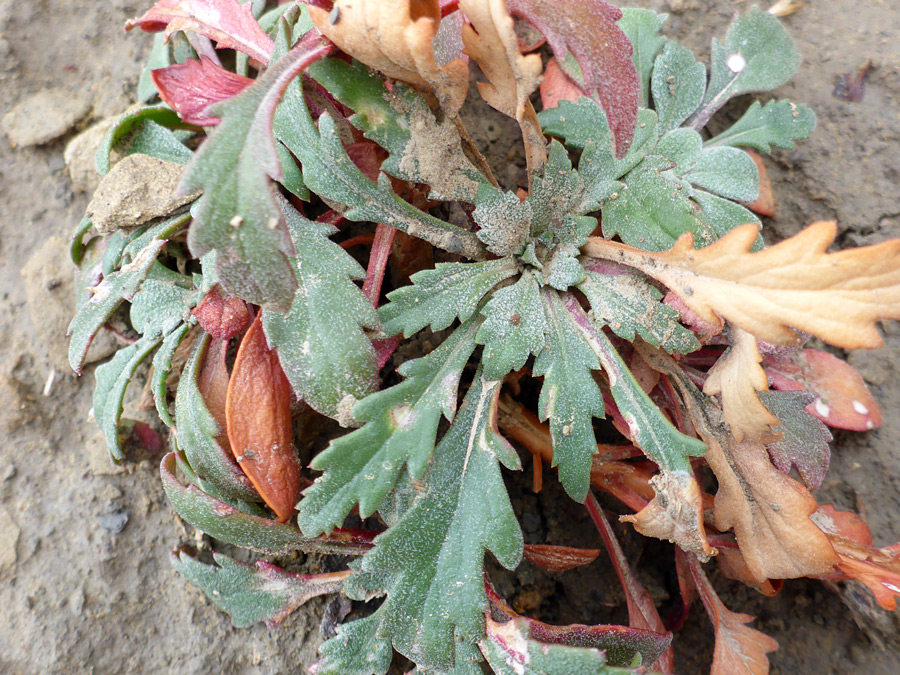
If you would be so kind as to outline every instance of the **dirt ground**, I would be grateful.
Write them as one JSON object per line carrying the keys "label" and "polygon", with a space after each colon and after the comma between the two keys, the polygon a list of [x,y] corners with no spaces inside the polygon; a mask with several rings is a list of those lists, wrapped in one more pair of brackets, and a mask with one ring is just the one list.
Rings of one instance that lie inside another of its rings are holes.
{"label": "dirt ground", "polygon": [[[155,459],[119,468],[109,465],[99,432],[88,419],[93,385],[92,366],[80,380],[66,369],[64,332],[72,307],[72,282],[65,241],[80,219],[88,199],[66,170],[62,150],[79,129],[128,106],[149,41],[146,35],[122,33],[123,21],[144,11],[150,0],[0,0],[0,116],[35,93],[46,92],[33,109],[8,122],[20,144],[38,139],[39,145],[15,148],[6,133],[0,137],[0,673],[299,673],[314,660],[325,601],[313,601],[273,632],[261,625],[240,631],[174,572],[167,559],[173,546],[196,538],[175,519],[162,494]],[[900,9],[896,0],[811,0],[786,22],[805,58],[800,74],[778,94],[806,103],[818,113],[819,125],[812,139],[767,161],[778,204],[778,216],[765,224],[770,238],[786,237],[816,219],[836,219],[842,227],[842,245],[872,243],[900,235]],[[810,674],[844,673],[893,674],[900,672],[897,617],[879,611],[864,590],[809,581],[787,582],[779,597],[767,599],[712,572],[712,579],[729,608],[760,617],[755,625],[777,639],[782,647],[771,656],[773,673]],[[880,546],[900,539],[900,325],[886,326],[885,348],[849,356],[884,407],[885,426],[867,434],[836,433],[830,476],[817,494],[818,501],[863,511]],[[603,555],[584,571],[551,576],[524,564],[518,576],[498,577],[498,588],[530,612],[557,622],[625,620],[622,599]],[[549,488],[537,496],[515,481],[512,490],[529,541],[593,546],[582,510]],[[751,3],[731,0],[647,0],[635,3],[672,14],[665,30],[705,57],[711,35],[721,35],[733,12]],[[642,558],[641,578],[664,608],[673,590],[669,547],[634,539],[622,529],[631,559]],[[699,605],[676,637],[678,673],[706,672],[712,654],[712,631]],[[870,57],[874,64],[861,102],[847,102],[831,96],[836,75],[857,69]],[[512,141],[487,129],[487,139],[503,157]]]}

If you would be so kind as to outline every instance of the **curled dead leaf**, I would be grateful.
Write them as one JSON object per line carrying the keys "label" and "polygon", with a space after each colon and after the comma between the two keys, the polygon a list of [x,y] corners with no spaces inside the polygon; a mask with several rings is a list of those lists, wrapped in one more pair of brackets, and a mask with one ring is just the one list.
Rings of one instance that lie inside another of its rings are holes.
{"label": "curled dead leaf", "polygon": [[781,423],[760,401],[757,392],[768,391],[768,379],[761,365],[762,358],[759,354],[756,337],[735,326],[731,331],[732,345],[718,360],[709,372],[703,391],[708,395],[721,394],[725,420],[738,443],[746,438],[766,444],[779,440],[781,436],[777,428]]}
{"label": "curled dead leaf", "polygon": [[703,506],[700,488],[693,476],[663,471],[649,480],[656,493],[653,500],[639,512],[631,516],[621,516],[619,521],[632,523],[637,531],[644,535],[670,541],[683,549],[696,555],[705,562],[718,551],[710,546],[706,538],[703,517]]}
{"label": "curled dead leaf", "polygon": [[848,349],[881,347],[883,343],[876,324],[883,319],[900,319],[900,239],[833,253],[826,252],[837,234],[836,222],[818,222],[792,237],[758,252],[750,252],[758,237],[758,225],[752,224],[739,226],[711,245],[701,249],[694,249],[693,233],[684,234],[669,251],[656,254],[593,236],[581,250],[587,255],[634,267],[667,286],[704,320],[722,326],[724,319],[767,342],[784,345],[798,344],[802,339],[794,330],[814,335],[834,345]]}
{"label": "curled dead leaf", "polygon": [[300,489],[300,467],[292,445],[291,406],[291,387],[280,366],[276,352],[268,347],[259,314],[243,338],[237,354],[228,387],[226,401],[227,432],[231,447],[237,461],[266,503],[277,514],[279,522],[285,522],[292,516]]}
{"label": "curled dead leaf", "polygon": [[206,407],[212,415],[219,427],[220,432],[216,437],[216,441],[222,448],[231,453],[227,430],[226,404],[229,381],[229,375],[226,360],[228,341],[214,338],[207,347],[203,363],[197,379],[197,385]]}
{"label": "curled dead leaf", "polygon": [[548,571],[561,572],[568,571],[593,562],[601,551],[594,549],[584,549],[551,545],[533,545],[525,544],[524,558],[536,565]]}
{"label": "curled dead leaf", "polygon": [[441,20],[441,8],[438,0],[336,0],[330,12],[316,5],[309,5],[310,16],[316,27],[342,50],[356,59],[391,78],[397,79],[435,94],[445,110],[454,115],[461,107],[465,99],[468,83],[468,65],[459,57],[440,67],[435,61],[433,42]]}
{"label": "curled dead leaf", "polygon": [[191,312],[205,331],[218,340],[230,340],[248,328],[254,319],[246,302],[237,296],[223,295],[217,284]]}
{"label": "curled dead leaf", "polygon": [[771,217],[775,216],[775,201],[771,183],[765,163],[759,154],[749,150],[744,150],[753,160],[757,167],[759,178],[759,196],[755,201],[743,204],[750,210],[760,215]]}

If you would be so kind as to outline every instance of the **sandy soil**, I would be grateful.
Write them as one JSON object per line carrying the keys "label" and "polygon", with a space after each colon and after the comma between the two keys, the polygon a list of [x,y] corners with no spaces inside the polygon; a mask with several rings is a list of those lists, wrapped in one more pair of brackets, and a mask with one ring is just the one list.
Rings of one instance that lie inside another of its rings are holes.
{"label": "sandy soil", "polygon": [[[108,463],[101,437],[87,417],[93,385],[92,367],[79,379],[66,370],[64,329],[72,308],[71,271],[65,254],[66,238],[80,219],[88,198],[66,172],[62,150],[79,129],[128,106],[149,41],[145,35],[125,35],[120,26],[150,3],[139,0],[0,0],[0,116],[31,96],[46,90],[50,98],[15,127],[46,142],[18,149],[5,134],[0,136],[0,499],[0,673],[161,673],[295,673],[314,660],[325,601],[314,601],[274,632],[260,626],[240,631],[174,572],[167,559],[172,546],[199,541],[174,518],[162,494],[153,458],[117,469]],[[765,224],[771,238],[788,236],[815,219],[838,219],[844,244],[873,243],[900,233],[900,9],[895,0],[814,0],[786,21],[805,58],[801,73],[780,94],[812,106],[820,120],[813,139],[767,160],[778,203],[778,216]],[[811,581],[788,582],[778,598],[768,599],[713,574],[712,579],[731,609],[759,616],[757,625],[782,643],[772,658],[775,673],[897,673],[900,662],[896,617],[873,609],[868,595],[855,588],[833,588]],[[831,473],[816,498],[864,512],[880,546],[900,540],[900,377],[900,325],[887,326],[885,348],[849,356],[884,407],[885,425],[869,434],[837,434]],[[534,613],[556,621],[624,620],[622,598],[603,556],[586,570],[551,577],[524,565],[518,577],[498,580],[501,588]],[[566,544],[585,528],[582,511],[550,489],[535,496],[516,482],[512,489],[529,540]],[[710,35],[722,33],[733,11],[751,4],[729,0],[648,0],[639,4],[672,13],[666,30],[705,57]],[[676,638],[679,673],[703,673],[711,657],[712,633],[699,606]],[[667,549],[625,536],[630,556],[643,559],[642,579],[664,606],[673,588]],[[869,57],[874,63],[862,102],[843,102],[831,96],[835,75],[858,68]],[[511,141],[487,130],[497,156],[504,157]],[[323,561],[298,559],[295,563],[314,568]]]}

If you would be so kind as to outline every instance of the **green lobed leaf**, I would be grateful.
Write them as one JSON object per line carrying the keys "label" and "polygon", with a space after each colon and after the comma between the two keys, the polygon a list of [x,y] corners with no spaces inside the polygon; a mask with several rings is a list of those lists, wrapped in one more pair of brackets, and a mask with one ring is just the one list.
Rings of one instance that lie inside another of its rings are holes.
{"label": "green lobed leaf", "polygon": [[587,318],[576,301],[571,299],[566,307],[596,354],[609,380],[611,392],[619,411],[629,427],[632,441],[651,459],[667,472],[688,473],[692,472],[689,457],[704,455],[706,446],[698,439],[684,435],[676,429],[638,384],[627,365],[601,328]]}
{"label": "green lobed leaf", "polygon": [[533,205],[530,200],[521,201],[516,194],[496,188],[487,184],[482,184],[479,188],[475,201],[476,207],[472,215],[481,228],[477,233],[478,238],[486,245],[489,251],[501,257],[517,255],[522,253],[528,240],[534,215],[532,209]]}
{"label": "green lobed leaf", "polygon": [[449,327],[456,319],[467,321],[474,313],[485,295],[499,283],[517,273],[520,267],[512,257],[477,263],[438,263],[434,269],[417,272],[411,278],[412,284],[398,289],[388,294],[389,303],[378,309],[385,334],[390,335],[402,334],[407,338],[428,325],[435,332]]}
{"label": "green lobed leaf", "polygon": [[410,86],[397,82],[388,90],[382,78],[357,61],[349,63],[337,58],[329,58],[312,65],[307,73],[328,90],[331,95],[355,112],[348,120],[390,154],[381,167],[388,174],[407,181],[430,185],[432,198],[444,201],[461,201],[473,203],[480,184],[487,181],[464,154],[455,121],[448,115],[439,122],[423,97]]}
{"label": "green lobed leaf", "polygon": [[368,396],[355,406],[353,414],[356,419],[365,422],[364,426],[332,441],[328,448],[313,459],[312,468],[325,472],[307,492],[300,504],[299,526],[308,535],[320,534],[343,522],[353,505],[358,504],[361,517],[368,517],[378,510],[388,492],[394,488],[405,466],[414,481],[422,478],[432,454],[441,416],[452,422],[456,412],[457,392],[462,371],[475,348],[475,333],[480,323],[480,317],[472,317],[428,356],[404,363],[398,371],[406,378],[402,383]]}
{"label": "green lobed leaf", "polygon": [[696,60],[692,52],[675,41],[669,40],[655,61],[652,79],[652,87],[654,106],[658,116],[660,134],[676,129],[696,111],[703,99],[706,88],[706,68]]}
{"label": "green lobed leaf", "polygon": [[268,344],[277,351],[280,364],[297,395],[319,413],[335,418],[341,415],[341,406],[351,401],[362,398],[376,389],[375,353],[365,329],[379,326],[378,314],[353,280],[365,278],[365,271],[346,251],[328,238],[337,228],[308,220],[284,200],[279,200],[296,254],[290,259],[299,288],[286,314],[264,309],[261,314]]}
{"label": "green lobed leaf", "polygon": [[271,127],[276,108],[286,87],[308,63],[327,51],[325,43],[312,32],[289,51],[285,25],[282,20],[271,65],[241,93],[209,108],[209,113],[222,120],[198,151],[183,176],[180,188],[183,192],[204,191],[193,210],[194,221],[188,235],[189,248],[196,258],[213,250],[217,251],[216,270],[220,282],[229,292],[253,303],[285,312],[293,299],[297,284],[288,256],[292,253],[290,237],[274,198],[275,187],[271,180],[281,178],[281,165]]}
{"label": "green lobed leaf", "polygon": [[135,259],[120,270],[105,277],[91,292],[91,297],[80,307],[68,327],[70,338],[68,353],[69,362],[74,371],[80,375],[89,346],[95,335],[123,301],[131,299],[141,286],[160,251],[166,242],[162,240],[153,240]]}
{"label": "green lobed leaf", "polygon": [[618,21],[618,25],[628,37],[633,47],[632,60],[637,70],[641,85],[641,97],[639,101],[639,108],[647,108],[649,103],[649,92],[651,73],[655,59],[666,42],[665,38],[659,35],[660,30],[669,17],[665,14],[658,14],[651,10],[640,8],[622,8],[622,18]]}
{"label": "green lobed leaf", "polygon": [[228,498],[252,502],[261,501],[250,480],[235,462],[229,452],[220,446],[216,438],[222,431],[212,414],[208,409],[198,386],[198,379],[205,355],[211,341],[210,335],[204,333],[195,343],[179,380],[175,403],[175,420],[177,444],[194,472],[202,479],[212,484],[219,493]]}
{"label": "green lobed leaf", "polygon": [[683,176],[696,164],[703,152],[703,141],[701,136],[697,131],[687,128],[679,128],[669,132],[662,136],[655,150],[655,154],[671,161],[673,165],[671,171],[678,176]]}
{"label": "green lobed leaf", "polygon": [[541,294],[548,325],[547,345],[536,357],[532,374],[544,377],[538,404],[540,419],[549,421],[553,444],[553,466],[558,467],[559,480],[571,498],[580,503],[586,498],[589,487],[591,458],[598,451],[593,426],[593,417],[604,418],[605,412],[602,394],[592,376],[592,371],[600,370],[600,364],[595,353],[572,321],[558,293],[545,287]]}
{"label": "green lobed leaf", "polygon": [[793,103],[787,100],[769,101],[764,107],[759,101],[753,102],[744,115],[732,127],[706,142],[706,147],[727,146],[743,146],[752,147],[762,152],[771,152],[772,147],[784,149],[793,149],[795,140],[800,140],[810,137],[816,126],[816,117],[812,110],[802,105]]}
{"label": "green lobed leaf", "polygon": [[110,154],[120,141],[134,130],[141,123],[148,120],[168,128],[184,126],[181,120],[176,112],[164,104],[158,104],[137,109],[123,114],[107,132],[97,151],[95,158],[96,169],[102,175],[106,175],[110,169]]}
{"label": "green lobed leaf", "polygon": [[652,156],[647,158],[625,177],[624,185],[614,197],[608,200],[603,210],[603,233],[608,239],[618,234],[626,244],[643,250],[660,251],[669,249],[680,236],[687,232],[693,232],[697,246],[709,245],[716,238],[709,224],[690,200],[684,184],[669,171],[671,163],[663,157]]}
{"label": "green lobed leaf", "polygon": [[435,451],[433,462],[426,478],[427,489],[395,525],[376,539],[376,547],[362,559],[361,571],[383,575],[387,596],[382,606],[378,636],[389,637],[394,648],[425,669],[448,670],[454,665],[457,637],[475,642],[484,635],[487,604],[484,585],[484,554],[488,549],[505,568],[514,569],[522,559],[523,539],[500,472],[498,460],[511,469],[521,467],[517,453],[496,431],[496,401],[502,382],[487,382],[479,371],[453,424]]}
{"label": "green lobed leaf", "polygon": [[380,608],[372,615],[343,624],[338,627],[336,636],[323,643],[319,649],[324,657],[321,661],[311,666],[309,670],[312,675],[384,675],[390,666],[393,654],[389,640],[378,636],[378,628],[384,609]]}
{"label": "green lobed leaf", "polygon": [[736,148],[720,146],[705,149],[684,178],[693,184],[723,197],[739,201],[752,202],[759,197],[759,171],[753,159],[745,152]]}
{"label": "green lobed leaf", "polygon": [[533,237],[551,249],[564,245],[580,248],[596,227],[596,219],[579,215],[578,207],[586,201],[583,196],[585,186],[578,173],[573,170],[568,154],[563,145],[554,139],[550,145],[547,162],[544,167],[542,176],[535,178],[531,194],[526,201],[532,208],[531,233]]}
{"label": "green lobed leaf", "polygon": [[495,291],[481,312],[486,319],[477,332],[476,341],[484,346],[482,357],[485,378],[489,380],[500,380],[507,374],[524,366],[530,354],[538,354],[546,344],[547,321],[540,295],[540,286],[535,274],[527,269],[515,284]]}
{"label": "green lobed leaf", "polygon": [[133,154],[142,154],[185,165],[191,160],[193,153],[188,147],[183,144],[179,137],[168,128],[157,123],[150,119],[145,119],[137,123],[125,138],[124,136],[114,148],[119,157],[123,158]]}
{"label": "green lobed leaf", "polygon": [[333,118],[326,112],[319,117],[317,130],[304,100],[298,83],[288,87],[275,119],[275,130],[281,140],[301,161],[307,186],[322,198],[345,205],[343,215],[350,220],[367,221],[387,224],[451,252],[461,254],[471,259],[484,259],[486,251],[475,234],[440,220],[416,208],[395,194],[388,178],[382,174],[376,184],[365,177],[349,158],[338,135]]}
{"label": "green lobed leaf", "polygon": [[295,610],[313,597],[338,591],[342,583],[341,577],[333,574],[301,575],[290,573],[264,561],[258,561],[254,564],[243,563],[217,552],[213,552],[214,565],[205,564],[183,549],[172,553],[170,560],[176,571],[200,589],[217,607],[230,615],[234,626],[240,628],[264,621],[272,627],[276,626]]}
{"label": "green lobed leaf", "polygon": [[601,274],[588,269],[586,279],[579,287],[591,305],[591,317],[595,324],[608,327],[621,338],[633,342],[638,335],[651,345],[671,353],[687,354],[697,350],[701,346],[692,332],[681,325],[679,313],[661,302],[663,294],[643,277],[636,274]]}
{"label": "green lobed leaf", "polygon": [[[494,673],[498,675],[633,675],[637,672],[634,668],[613,667],[608,664],[605,651],[596,648],[578,647],[542,642],[532,637],[527,619],[521,618],[502,623],[489,622],[487,635],[479,643],[481,650]],[[641,666],[639,654],[633,667]]]}
{"label": "green lobed leaf", "polygon": [[120,258],[115,263],[116,267],[120,262],[131,262],[148,246],[155,240],[168,240],[175,236],[190,220],[190,215],[186,213],[180,213],[166,220],[140,227],[131,232],[123,239]]}
{"label": "green lobed leaf", "polygon": [[710,81],[700,108],[689,121],[691,127],[701,129],[715,112],[731,98],[741,94],[773,90],[788,81],[796,72],[800,62],[800,56],[788,32],[776,17],[754,6],[745,14],[738,16],[729,28],[723,43],[712,40]]}
{"label": "green lobed leaf", "polygon": [[190,311],[197,304],[199,294],[190,278],[168,269],[158,262],[155,262],[139,290],[132,298],[130,310],[130,321],[133,328],[143,335],[151,337],[167,334],[183,322],[190,319]]}
{"label": "green lobed leaf", "polygon": [[281,167],[281,177],[278,182],[290,192],[302,200],[308,201],[310,197],[310,193],[304,182],[301,170],[293,156],[280,140],[276,144],[276,149]]}
{"label": "green lobed leaf", "polygon": [[172,427],[176,424],[168,409],[167,394],[167,381],[175,352],[186,336],[191,327],[190,323],[182,323],[165,336],[161,345],[154,356],[153,363],[153,372],[150,386],[153,393],[156,410],[161,420],[167,427]]}
{"label": "green lobed leaf", "polygon": [[119,437],[119,426],[125,393],[135,371],[149,354],[160,344],[161,339],[155,336],[145,336],[136,342],[118,351],[111,360],[97,367],[95,373],[96,383],[93,398],[93,412],[95,420],[104,434],[111,458],[117,463],[123,460],[124,456]]}
{"label": "green lobed leaf", "polygon": [[[750,223],[755,223],[761,227],[761,222],[759,218],[745,207],[732,201],[722,198],[700,190],[691,190],[691,198],[701,206],[706,219],[714,231],[717,237],[723,236],[737,226]],[[757,241],[752,248],[753,251],[759,250],[764,246],[761,234]]]}
{"label": "green lobed leaf", "polygon": [[245,513],[230,505],[207,494],[194,485],[185,485],[175,476],[176,454],[170,453],[163,458],[160,469],[163,486],[169,501],[176,513],[190,525],[214,538],[226,543],[268,554],[281,554],[293,551],[302,551],[344,555],[359,555],[370,549],[370,545],[342,532],[335,532],[328,536],[315,538],[304,537],[296,527]]}

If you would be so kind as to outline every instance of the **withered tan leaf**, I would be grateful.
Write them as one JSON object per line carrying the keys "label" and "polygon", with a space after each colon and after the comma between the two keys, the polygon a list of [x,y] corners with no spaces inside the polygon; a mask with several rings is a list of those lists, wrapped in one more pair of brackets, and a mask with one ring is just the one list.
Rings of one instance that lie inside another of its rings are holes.
{"label": "withered tan leaf", "polygon": [[757,237],[757,225],[749,224],[736,228],[713,244],[702,249],[694,249],[692,234],[683,235],[668,252],[654,253],[593,237],[582,250],[586,255],[619,262],[636,268],[667,286],[704,320],[721,325],[726,320],[767,342],[788,345],[801,341],[794,329],[812,334],[834,345],[848,349],[877,348],[883,344],[876,323],[885,319],[900,319],[900,239],[834,253],[826,253],[837,232],[835,222],[818,222],[793,237],[754,253],[749,252]]}
{"label": "withered tan leaf", "polygon": [[697,482],[692,476],[685,474],[677,474],[664,471],[652,478],[650,482],[656,493],[654,499],[639,512],[631,516],[620,517],[620,521],[632,523],[637,531],[647,536],[670,541],[705,561],[717,553],[716,549],[711,548],[706,538],[701,493]]}
{"label": "withered tan leaf", "polygon": [[779,646],[777,641],[761,632],[746,625],[755,619],[751,616],[732,612],[724,606],[696,559],[688,559],[688,565],[692,579],[707,612],[715,628],[716,638],[710,675],[766,675],[769,671],[769,664],[766,654],[775,651]]}
{"label": "withered tan leaf", "polygon": [[762,367],[756,337],[735,326],[731,331],[732,346],[719,359],[710,370],[703,391],[709,395],[721,394],[725,420],[737,441],[748,439],[768,444],[779,440],[780,435],[774,427],[780,426],[780,422],[759,400],[757,392],[768,391],[767,375]]}
{"label": "withered tan leaf", "polygon": [[434,93],[446,111],[456,114],[464,102],[468,85],[468,67],[460,57],[440,67],[434,57],[433,40],[438,30],[441,17],[440,0],[336,0],[331,13],[313,5],[308,6],[311,19],[319,30],[343,51],[372,68],[390,77]]}
{"label": "withered tan leaf", "polygon": [[508,13],[505,0],[460,0],[459,6],[471,24],[463,25],[463,39],[466,54],[476,61],[489,82],[479,82],[478,87],[483,98],[494,108],[518,121],[523,134],[530,175],[538,171],[546,160],[546,142],[529,97],[540,85],[543,66],[541,55],[535,54],[524,55],[520,52],[513,19]]}
{"label": "withered tan leaf", "polygon": [[777,470],[770,461],[764,444],[748,441],[739,444],[725,426],[721,411],[695,387],[676,363],[667,355],[638,344],[641,354],[652,365],[668,376],[681,393],[687,413],[698,435],[707,445],[706,460],[720,484],[714,502],[715,525],[720,531],[733,530],[751,576],[758,584],[770,579],[783,579],[822,574],[832,570],[838,559],[828,538],[809,518],[817,509],[816,501],[805,487]]}

